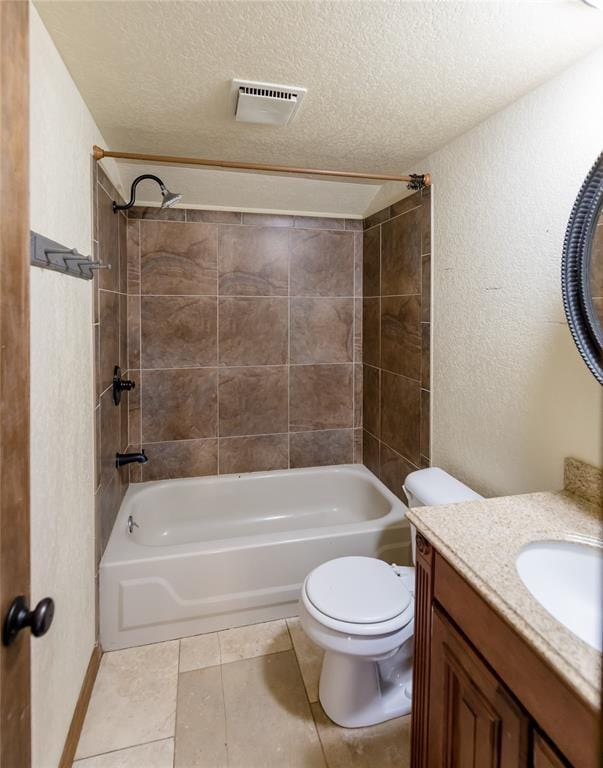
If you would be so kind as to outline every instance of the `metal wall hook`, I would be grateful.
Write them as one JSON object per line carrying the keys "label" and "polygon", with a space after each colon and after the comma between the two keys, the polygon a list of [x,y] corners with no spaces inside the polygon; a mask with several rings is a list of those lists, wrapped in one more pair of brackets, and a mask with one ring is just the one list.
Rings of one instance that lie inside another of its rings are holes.
{"label": "metal wall hook", "polygon": [[101,261],[89,262],[86,261],[85,263],[89,269],[93,270],[97,270],[104,269],[111,270],[113,265],[109,264],[103,264]]}
{"label": "metal wall hook", "polygon": [[69,249],[39,234],[32,231],[30,237],[31,254],[30,258],[31,264],[37,266],[88,280],[92,280],[94,276],[93,271],[101,269],[111,269],[111,264],[104,264],[99,260],[93,261],[91,257],[87,257],[74,248]]}

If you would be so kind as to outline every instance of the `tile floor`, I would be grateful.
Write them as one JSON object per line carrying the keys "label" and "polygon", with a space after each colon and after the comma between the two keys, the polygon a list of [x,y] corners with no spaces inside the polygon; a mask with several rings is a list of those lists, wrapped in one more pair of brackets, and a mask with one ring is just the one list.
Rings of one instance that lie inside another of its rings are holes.
{"label": "tile floor", "polygon": [[336,726],[327,718],[318,702],[318,681],[323,653],[305,636],[297,618],[243,627],[189,638],[107,653],[103,657],[78,747],[74,768],[392,768],[409,768],[410,716],[369,728],[348,730]]}

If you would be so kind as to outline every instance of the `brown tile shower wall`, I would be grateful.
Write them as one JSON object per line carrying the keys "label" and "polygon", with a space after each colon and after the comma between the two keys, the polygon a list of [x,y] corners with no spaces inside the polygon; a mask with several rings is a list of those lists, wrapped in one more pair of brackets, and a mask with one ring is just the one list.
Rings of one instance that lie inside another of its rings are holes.
{"label": "brown tile shower wall", "polygon": [[150,462],[130,469],[132,481],[277,469],[361,461],[361,322],[362,222],[349,220],[177,209],[132,208],[128,220],[128,369],[139,385],[130,398],[129,442],[133,450],[144,446]]}
{"label": "brown tile shower wall", "polygon": [[363,276],[363,461],[394,493],[405,501],[402,486],[407,473],[430,464],[430,289],[431,237],[430,190],[426,189],[402,200],[364,220]]}
{"label": "brown tile shower wall", "polygon": [[127,470],[115,470],[115,452],[126,450],[128,442],[128,414],[127,397],[123,398],[120,406],[115,406],[112,397],[112,382],[114,366],[119,365],[125,374],[127,367],[127,219],[123,213],[113,213],[112,200],[123,202],[100,166],[93,162],[93,230],[95,257],[112,268],[96,272],[93,285],[94,295],[94,336],[96,393],[95,426],[96,448],[95,497],[96,535],[96,563],[97,567],[106,545],[122,499],[128,484]]}

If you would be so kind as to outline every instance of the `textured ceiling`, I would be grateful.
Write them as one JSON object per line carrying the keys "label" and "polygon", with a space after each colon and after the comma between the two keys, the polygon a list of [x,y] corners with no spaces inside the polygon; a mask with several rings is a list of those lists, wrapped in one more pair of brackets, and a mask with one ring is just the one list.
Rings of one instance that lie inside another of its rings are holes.
{"label": "textured ceiling", "polygon": [[[603,14],[578,0],[525,2],[310,2],[306,0],[263,2],[116,2],[37,0],[37,8],[108,144],[114,149],[391,173],[401,172],[567,66],[603,41]],[[234,77],[305,86],[309,90],[294,122],[288,126],[261,126],[234,122],[229,80]]]}

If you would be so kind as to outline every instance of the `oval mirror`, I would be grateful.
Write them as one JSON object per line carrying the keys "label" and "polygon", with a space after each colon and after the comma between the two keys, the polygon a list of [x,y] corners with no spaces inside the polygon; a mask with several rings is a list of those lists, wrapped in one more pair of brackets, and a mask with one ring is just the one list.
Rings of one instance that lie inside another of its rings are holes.
{"label": "oval mirror", "polygon": [[585,362],[599,383],[603,384],[603,153],[598,159],[581,188],[571,213],[565,237],[562,264],[562,289],[565,312],[573,338]]}

